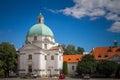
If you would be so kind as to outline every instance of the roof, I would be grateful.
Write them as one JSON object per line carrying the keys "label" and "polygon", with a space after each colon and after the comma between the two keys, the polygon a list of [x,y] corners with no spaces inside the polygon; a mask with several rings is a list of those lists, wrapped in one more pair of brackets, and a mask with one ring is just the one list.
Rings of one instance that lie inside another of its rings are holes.
{"label": "roof", "polygon": [[116,47],[98,47],[94,48],[92,52],[89,53],[92,54],[93,54],[96,60],[106,60],[116,55],[120,56],[120,46]]}
{"label": "roof", "polygon": [[41,35],[48,36],[52,36],[53,38],[53,33],[51,29],[44,24],[38,23],[40,24],[36,24],[31,27],[28,32],[27,36],[34,36]]}
{"label": "roof", "polygon": [[81,54],[77,54],[73,55],[63,55],[63,61],[65,61],[69,63],[72,63],[77,62],[81,60],[83,55]]}

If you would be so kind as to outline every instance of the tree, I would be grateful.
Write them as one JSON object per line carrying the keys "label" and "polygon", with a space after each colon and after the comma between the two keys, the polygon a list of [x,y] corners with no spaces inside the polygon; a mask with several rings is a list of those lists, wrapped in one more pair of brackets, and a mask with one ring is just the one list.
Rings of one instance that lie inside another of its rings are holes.
{"label": "tree", "polygon": [[4,73],[4,71],[2,67],[3,67],[3,63],[0,59],[0,75],[3,75]]}
{"label": "tree", "polygon": [[67,47],[67,52],[70,54],[75,54],[76,53],[75,46],[71,44],[70,43]]}
{"label": "tree", "polygon": [[64,54],[83,54],[84,50],[84,48],[78,47],[77,46],[77,50],[73,44],[70,44],[66,46],[66,45],[63,44],[61,45],[64,51]]}
{"label": "tree", "polygon": [[3,68],[5,77],[9,77],[9,71],[12,71],[14,69],[16,60],[15,58],[16,56],[16,50],[13,45],[6,42],[4,42],[0,44],[0,59],[3,63]]}
{"label": "tree", "polygon": [[97,73],[105,75],[107,77],[111,76],[110,75],[115,73],[117,69],[118,64],[116,62],[112,61],[102,60],[103,61],[99,61],[97,64],[97,68],[96,66]]}
{"label": "tree", "polygon": [[67,46],[63,44],[61,45],[64,51],[64,54],[67,54],[68,53],[66,47]]}
{"label": "tree", "polygon": [[84,50],[84,48],[78,47],[77,48],[77,53],[79,54],[83,54]]}
{"label": "tree", "polygon": [[116,78],[120,78],[120,65],[119,63],[115,76]]}
{"label": "tree", "polygon": [[63,72],[66,76],[68,73],[68,69],[67,62],[65,60],[63,63]]}
{"label": "tree", "polygon": [[82,60],[78,62],[77,68],[77,72],[79,75],[84,74],[90,74],[95,73],[96,69],[96,61],[95,61],[93,56],[89,54],[88,54],[84,56],[83,56]]}
{"label": "tree", "polygon": [[95,62],[94,56],[89,54],[86,54],[86,55],[82,57],[82,61],[90,61]]}

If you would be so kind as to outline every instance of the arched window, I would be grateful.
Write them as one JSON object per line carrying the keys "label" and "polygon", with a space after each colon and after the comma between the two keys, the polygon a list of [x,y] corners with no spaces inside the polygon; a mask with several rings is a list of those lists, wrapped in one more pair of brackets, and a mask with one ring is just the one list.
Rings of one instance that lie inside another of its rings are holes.
{"label": "arched window", "polygon": [[54,56],[52,54],[51,59],[52,60],[54,60]]}
{"label": "arched window", "polygon": [[28,59],[31,60],[32,60],[32,55],[28,55]]}
{"label": "arched window", "polygon": [[37,40],[37,36],[34,36],[34,40]]}

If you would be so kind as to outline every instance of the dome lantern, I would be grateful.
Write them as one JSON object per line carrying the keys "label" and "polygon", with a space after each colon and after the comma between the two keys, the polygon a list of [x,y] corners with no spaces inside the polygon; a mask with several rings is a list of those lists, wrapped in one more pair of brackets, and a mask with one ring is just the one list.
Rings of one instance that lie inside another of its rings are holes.
{"label": "dome lantern", "polygon": [[44,24],[44,17],[41,12],[38,16],[38,23]]}

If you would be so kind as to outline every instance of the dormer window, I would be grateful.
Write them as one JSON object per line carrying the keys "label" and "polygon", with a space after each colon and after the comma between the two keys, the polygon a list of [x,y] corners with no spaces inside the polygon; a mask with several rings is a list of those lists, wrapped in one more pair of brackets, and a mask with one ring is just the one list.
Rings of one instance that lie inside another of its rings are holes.
{"label": "dormer window", "polygon": [[104,57],[108,57],[108,53],[107,55],[106,53]]}
{"label": "dormer window", "polygon": [[101,58],[101,54],[99,54],[98,57]]}
{"label": "dormer window", "polygon": [[34,36],[34,40],[37,40],[37,36]]}
{"label": "dormer window", "polygon": [[68,60],[70,61],[72,59],[69,58]]}
{"label": "dormer window", "polygon": [[79,61],[78,57],[76,60]]}
{"label": "dormer window", "polygon": [[116,51],[116,52],[120,52],[120,48],[119,47]]}

